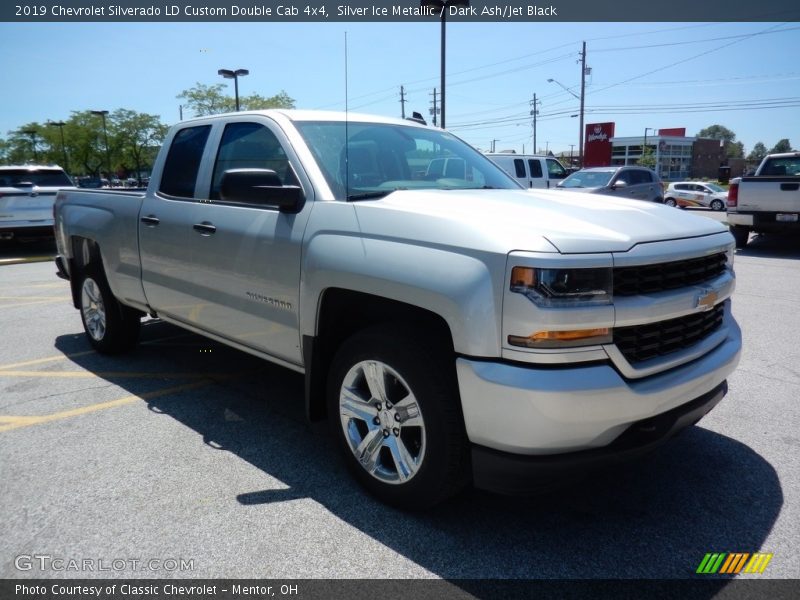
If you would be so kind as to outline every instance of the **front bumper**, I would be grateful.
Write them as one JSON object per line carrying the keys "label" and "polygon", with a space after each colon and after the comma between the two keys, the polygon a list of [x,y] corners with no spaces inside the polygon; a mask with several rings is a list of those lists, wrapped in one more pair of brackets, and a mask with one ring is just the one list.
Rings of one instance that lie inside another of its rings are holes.
{"label": "front bumper", "polygon": [[473,480],[475,487],[500,493],[515,494],[530,493],[544,489],[553,484],[594,469],[606,468],[643,455],[661,445],[683,429],[694,424],[719,403],[727,392],[727,382],[723,382],[711,391],[685,404],[663,414],[631,424],[619,437],[606,447],[563,454],[543,456],[526,456],[502,452],[479,446],[473,446],[472,451]]}
{"label": "front bumper", "polygon": [[[476,468],[481,468],[495,452],[512,455],[513,461],[552,462],[555,466],[567,455],[599,450],[617,455],[617,443],[635,426],[650,419],[662,417],[675,411],[691,410],[692,403],[716,394],[738,363],[741,350],[741,331],[727,309],[723,330],[726,336],[717,346],[698,358],[662,372],[635,379],[625,377],[609,362],[554,366],[473,360],[461,358],[455,361],[468,440],[476,447]],[[676,419],[676,426],[682,425],[686,419]],[[664,436],[675,433],[670,426]]]}

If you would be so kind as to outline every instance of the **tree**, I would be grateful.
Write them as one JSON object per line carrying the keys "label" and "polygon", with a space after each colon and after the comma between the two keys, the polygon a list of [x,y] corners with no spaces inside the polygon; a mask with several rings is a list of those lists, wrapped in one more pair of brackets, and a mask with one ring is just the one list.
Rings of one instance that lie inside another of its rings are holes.
{"label": "tree", "polygon": [[769,152],[770,154],[775,153],[784,153],[792,151],[792,147],[790,143],[789,139],[785,138],[779,141]]}
{"label": "tree", "polygon": [[725,150],[727,158],[744,158],[744,146],[742,142],[734,142],[730,143],[725,143]]}
{"label": "tree", "polygon": [[736,140],[736,134],[731,130],[724,126],[717,124],[702,129],[695,137],[715,139],[730,143],[734,143]]}
{"label": "tree", "polygon": [[126,173],[134,172],[138,178],[141,173],[151,167],[158,149],[166,135],[168,127],[160,122],[160,117],[125,109],[117,109],[111,116],[111,132],[114,142],[115,155],[114,170],[120,170]]}
{"label": "tree", "polygon": [[760,163],[763,159],[768,153],[768,152],[765,146],[762,142],[757,142],[754,146],[752,152],[747,156],[747,160],[751,162],[756,162]]}
{"label": "tree", "polygon": [[652,148],[648,144],[643,150],[641,158],[637,162],[638,165],[650,168],[651,169],[655,169],[656,165],[656,160],[654,152]]}
{"label": "tree", "polygon": [[[235,110],[235,98],[223,93],[227,86],[222,83],[211,85],[205,85],[198,82],[195,86],[180,93],[177,98],[185,101],[185,106],[193,112],[195,116],[203,116],[216,114],[224,112],[231,112]],[[242,110],[259,110],[273,108],[295,108],[295,101],[282,90],[277,94],[270,97],[264,97],[258,94],[252,94],[248,96],[240,96],[240,106]]]}

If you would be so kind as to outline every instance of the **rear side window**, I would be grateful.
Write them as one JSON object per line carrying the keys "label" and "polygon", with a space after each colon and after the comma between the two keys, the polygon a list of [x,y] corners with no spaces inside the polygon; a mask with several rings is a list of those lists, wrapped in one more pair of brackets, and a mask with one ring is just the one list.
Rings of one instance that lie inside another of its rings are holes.
{"label": "rear side window", "polygon": [[528,159],[528,165],[530,170],[531,178],[541,178],[543,175],[542,169],[540,161],[533,159]]}
{"label": "rear side window", "polygon": [[63,170],[59,169],[0,169],[0,187],[13,187],[31,185],[42,187],[69,187],[73,185],[69,178]]}
{"label": "rear side window", "polygon": [[174,137],[166,159],[159,190],[162,194],[182,198],[192,198],[193,196],[201,159],[210,130],[210,125],[192,127],[180,130]]}
{"label": "rear side window", "polygon": [[527,176],[525,169],[524,161],[521,159],[514,159],[514,164],[516,177],[521,178],[526,178]]}

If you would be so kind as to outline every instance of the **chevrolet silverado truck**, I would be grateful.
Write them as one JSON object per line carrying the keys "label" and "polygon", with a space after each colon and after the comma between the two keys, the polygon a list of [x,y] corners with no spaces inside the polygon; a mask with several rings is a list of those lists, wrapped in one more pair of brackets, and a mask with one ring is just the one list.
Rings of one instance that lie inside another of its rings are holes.
{"label": "chevrolet silverado truck", "polygon": [[786,233],[797,234],[800,230],[800,152],[767,155],[762,161],[754,175],[732,179],[729,186],[727,202],[727,219],[737,247],[742,248],[747,245],[750,233]]}
{"label": "chevrolet silverado truck", "polygon": [[[90,344],[99,352],[118,353],[134,348],[142,317],[150,315],[304,374],[306,411],[310,420],[328,419],[344,460],[360,483],[385,502],[407,508],[431,507],[470,485],[505,493],[533,492],[545,481],[642,454],[698,420],[723,398],[740,353],[741,335],[731,312],[734,244],[728,229],[714,221],[653,204],[572,192],[524,189],[493,162],[450,133],[410,121],[343,113],[275,110],[220,115],[181,122],[168,133],[146,192],[89,190],[59,192],[55,208],[58,271],[69,283]],[[446,158],[464,163],[457,173],[430,179],[420,163]]]}

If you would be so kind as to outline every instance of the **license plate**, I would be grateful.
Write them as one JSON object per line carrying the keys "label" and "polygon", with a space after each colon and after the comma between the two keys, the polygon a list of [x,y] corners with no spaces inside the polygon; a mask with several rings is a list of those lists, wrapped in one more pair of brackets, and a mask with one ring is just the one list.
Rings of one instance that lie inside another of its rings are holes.
{"label": "license plate", "polygon": [[777,213],[776,216],[776,221],[781,222],[798,222],[798,214],[785,214]]}

